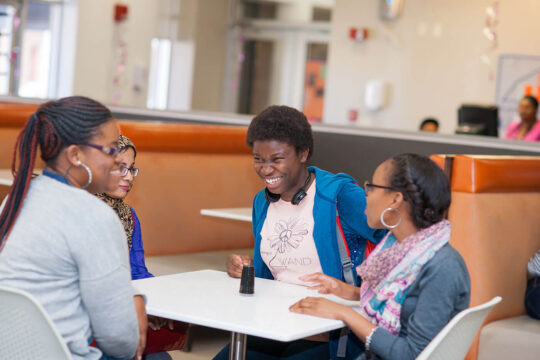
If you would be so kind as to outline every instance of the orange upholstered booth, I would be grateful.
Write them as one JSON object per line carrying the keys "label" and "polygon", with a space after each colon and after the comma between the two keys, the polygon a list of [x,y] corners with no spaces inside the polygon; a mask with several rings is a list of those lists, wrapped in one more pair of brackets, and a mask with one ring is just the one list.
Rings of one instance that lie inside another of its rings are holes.
{"label": "orange upholstered booth", "polygon": [[[204,125],[181,123],[139,122],[120,121],[121,132],[131,138],[137,146],[136,167],[141,168],[133,189],[126,200],[136,211],[141,221],[145,250],[148,255],[162,255],[249,247],[254,246],[250,223],[200,216],[200,209],[205,208],[250,207],[253,196],[262,187],[254,172],[250,148],[245,144],[246,127],[238,126]],[[16,139],[25,122],[38,106],[34,105],[0,103],[0,168],[10,168]],[[0,191],[2,198],[7,194],[8,187],[1,186]],[[36,167],[43,167],[39,161]]]}
{"label": "orange upholstered booth", "polygon": [[[468,267],[471,278],[471,307],[485,302],[496,296],[502,296],[502,300],[487,317],[485,324],[498,320],[525,314],[524,297],[526,285],[526,267],[529,260],[540,247],[540,157],[475,156],[457,155],[452,157],[453,161],[445,160],[445,156],[431,156],[439,165],[451,173],[452,203],[449,213],[449,219],[452,223],[452,233],[451,244],[461,253]],[[474,342],[468,356],[469,359],[476,359],[478,342]]]}
{"label": "orange upholstered booth", "polygon": [[200,216],[200,209],[207,208],[250,207],[254,195],[262,186],[254,171],[251,150],[245,143],[246,127],[145,122],[121,122],[121,132],[133,140],[137,147],[136,166],[141,169],[133,190],[126,200],[136,210],[141,220],[143,239],[148,254],[157,255],[253,247],[253,240],[250,223]]}
{"label": "orange upholstered booth", "polygon": [[37,109],[38,105],[28,104],[0,103],[0,168],[9,168],[11,165],[14,147],[17,136],[27,120],[33,112]]}

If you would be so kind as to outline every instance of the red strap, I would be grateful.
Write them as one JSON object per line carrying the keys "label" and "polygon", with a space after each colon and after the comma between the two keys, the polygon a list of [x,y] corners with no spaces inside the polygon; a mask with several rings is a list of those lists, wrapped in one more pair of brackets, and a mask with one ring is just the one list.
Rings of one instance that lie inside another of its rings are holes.
{"label": "red strap", "polygon": [[366,259],[375,248],[378,245],[374,243],[368,240],[367,240],[366,244],[366,248],[365,253],[366,255],[365,257]]}
{"label": "red strap", "polygon": [[[132,219],[136,218],[135,217],[133,209],[130,208],[130,212],[131,212]],[[132,230],[134,230],[135,226],[135,221],[133,221],[132,226]]]}
{"label": "red strap", "polygon": [[[348,255],[350,258],[350,253],[346,239],[344,235],[340,220],[339,215],[337,216],[336,217],[336,222],[339,230],[342,236],[343,242],[345,246]],[[374,243],[368,240],[366,242],[365,254],[365,258],[367,258],[377,245],[377,244]],[[355,181],[352,182],[358,186],[361,186]],[[336,209],[337,211],[337,207],[336,205]]]}

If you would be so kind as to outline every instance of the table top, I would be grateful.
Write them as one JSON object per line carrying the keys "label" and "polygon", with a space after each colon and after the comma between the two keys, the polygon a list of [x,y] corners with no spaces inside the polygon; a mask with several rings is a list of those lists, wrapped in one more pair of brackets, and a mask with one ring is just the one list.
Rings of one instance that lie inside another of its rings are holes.
{"label": "table top", "polygon": [[307,296],[323,296],[332,300],[351,306],[358,303],[341,299],[331,295],[321,295],[302,286],[283,283],[278,281],[255,278],[255,295],[239,295],[240,279],[231,278],[224,272],[212,270],[202,270],[193,272],[183,273],[133,281],[133,285],[147,297],[147,313],[153,315],[215,328],[282,341],[291,341],[345,327],[344,322],[293,313],[289,312],[289,306]]}
{"label": "table top", "polygon": [[246,207],[244,208],[232,208],[210,209],[202,209],[200,212],[202,215],[215,217],[236,220],[250,222],[252,221],[252,207]]}

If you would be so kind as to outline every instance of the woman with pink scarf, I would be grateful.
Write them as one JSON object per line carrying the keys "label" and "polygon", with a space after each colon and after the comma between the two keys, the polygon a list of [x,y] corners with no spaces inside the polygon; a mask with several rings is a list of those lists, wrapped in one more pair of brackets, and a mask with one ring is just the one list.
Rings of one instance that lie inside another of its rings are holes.
{"label": "woman with pink scarf", "polygon": [[306,298],[291,306],[291,311],[299,313],[342,320],[363,343],[358,344],[348,341],[345,351],[338,352],[345,358],[414,359],[452,318],[456,314],[469,306],[470,290],[470,279],[465,263],[460,255],[449,243],[451,227],[445,216],[450,204],[450,185],[443,171],[427,157],[415,154],[402,154],[389,159],[377,167],[371,182],[364,183],[367,201],[366,212],[369,227],[391,230],[357,271],[363,282],[360,289],[320,273],[303,276],[303,281],[316,283],[311,288],[323,293],[332,294],[348,300],[359,300],[359,305],[355,309],[323,298]]}

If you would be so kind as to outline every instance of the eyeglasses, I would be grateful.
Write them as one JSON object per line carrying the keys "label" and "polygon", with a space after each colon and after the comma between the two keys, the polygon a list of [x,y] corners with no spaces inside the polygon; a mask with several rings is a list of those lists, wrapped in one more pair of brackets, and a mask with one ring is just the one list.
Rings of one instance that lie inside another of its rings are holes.
{"label": "eyeglasses", "polygon": [[80,145],[84,145],[97,149],[110,156],[116,156],[119,152],[119,150],[117,146],[112,147],[110,146],[106,146],[98,145],[90,143],[84,143]]}
{"label": "eyeglasses", "polygon": [[139,169],[132,166],[130,167],[121,166],[120,169],[120,174],[122,177],[127,176],[128,172],[132,172],[131,173],[133,177],[137,177],[138,173],[139,173]]}
{"label": "eyeglasses", "polygon": [[367,181],[365,181],[363,185],[365,186],[363,186],[366,196],[371,190],[372,192],[372,188],[379,188],[396,191],[400,191],[401,192],[402,190],[392,187],[379,185],[374,184],[370,183]]}

